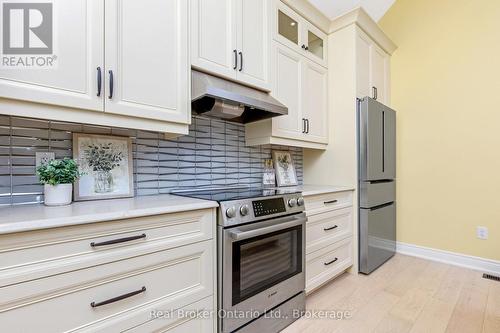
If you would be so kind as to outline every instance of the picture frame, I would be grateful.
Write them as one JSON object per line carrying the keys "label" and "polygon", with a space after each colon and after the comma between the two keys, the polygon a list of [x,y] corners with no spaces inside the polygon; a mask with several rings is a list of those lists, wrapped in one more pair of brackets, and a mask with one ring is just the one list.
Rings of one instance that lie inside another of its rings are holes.
{"label": "picture frame", "polygon": [[291,154],[289,151],[276,151],[275,149],[272,153],[276,176],[277,186],[280,187],[290,186],[294,186],[298,185],[296,173]]}
{"label": "picture frame", "polygon": [[118,136],[78,133],[73,133],[73,154],[74,158],[79,164],[80,170],[83,174],[74,185],[74,201],[81,201],[120,198],[134,197],[132,141],[131,138]]}

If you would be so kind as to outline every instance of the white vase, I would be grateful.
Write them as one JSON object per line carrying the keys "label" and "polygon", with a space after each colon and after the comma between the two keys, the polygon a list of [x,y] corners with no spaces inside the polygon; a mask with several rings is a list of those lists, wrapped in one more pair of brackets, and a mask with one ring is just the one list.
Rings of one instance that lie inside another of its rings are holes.
{"label": "white vase", "polygon": [[44,184],[44,204],[48,206],[58,206],[67,205],[71,204],[72,200],[72,184],[62,184],[54,185]]}

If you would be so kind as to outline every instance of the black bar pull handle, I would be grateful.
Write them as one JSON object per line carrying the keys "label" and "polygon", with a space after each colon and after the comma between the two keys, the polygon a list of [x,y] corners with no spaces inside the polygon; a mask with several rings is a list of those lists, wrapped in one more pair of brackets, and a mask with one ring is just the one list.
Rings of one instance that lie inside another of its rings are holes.
{"label": "black bar pull handle", "polygon": [[336,262],[337,260],[338,262],[338,258],[333,259],[332,261],[326,262],[323,264],[326,266],[330,265]]}
{"label": "black bar pull handle", "polygon": [[113,71],[111,70],[109,70],[109,90],[110,88],[109,95],[109,99],[112,99],[113,97],[114,82],[114,78]]}
{"label": "black bar pull handle", "polygon": [[302,118],[302,127],[303,125],[302,133],[304,133],[305,135],[306,131],[306,119],[304,118]]}
{"label": "black bar pull handle", "polygon": [[339,225],[335,225],[331,227],[324,228],[324,231],[328,231],[333,230],[339,227],[337,226]]}
{"label": "black bar pull handle", "polygon": [[308,134],[310,129],[309,119],[306,118],[305,120],[306,124],[306,129],[305,133]]}
{"label": "black bar pull handle", "polygon": [[240,66],[239,71],[241,72],[243,69],[243,54],[240,50],[239,54],[240,56]]}
{"label": "black bar pull handle", "polygon": [[102,84],[102,74],[101,67],[97,67],[97,95],[99,98],[101,94]]}
{"label": "black bar pull handle", "polygon": [[94,242],[90,243],[91,248],[92,247],[96,247],[110,245],[121,243],[128,242],[140,239],[142,239],[146,238],[146,234],[144,232],[143,234],[135,236],[126,237],[112,240],[96,243]]}
{"label": "black bar pull handle", "polygon": [[234,65],[233,69],[236,70],[238,65],[238,57],[237,50],[235,49],[233,50],[234,56]]}
{"label": "black bar pull handle", "polygon": [[338,202],[338,201],[336,198],[335,200],[325,201],[324,203],[325,205],[329,204],[333,204]]}
{"label": "black bar pull handle", "polygon": [[92,302],[91,301],[90,306],[94,308],[116,302],[121,300],[126,299],[144,292],[146,291],[146,287],[144,285],[141,289],[131,292],[100,302]]}

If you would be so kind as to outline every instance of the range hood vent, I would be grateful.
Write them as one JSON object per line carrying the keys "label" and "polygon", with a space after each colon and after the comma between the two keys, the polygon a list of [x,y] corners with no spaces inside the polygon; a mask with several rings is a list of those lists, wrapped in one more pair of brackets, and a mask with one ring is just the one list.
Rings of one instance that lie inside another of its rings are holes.
{"label": "range hood vent", "polygon": [[192,70],[192,110],[197,114],[226,120],[241,123],[248,123],[277,116],[288,114],[288,108],[265,92],[238,84],[227,80],[194,70]]}

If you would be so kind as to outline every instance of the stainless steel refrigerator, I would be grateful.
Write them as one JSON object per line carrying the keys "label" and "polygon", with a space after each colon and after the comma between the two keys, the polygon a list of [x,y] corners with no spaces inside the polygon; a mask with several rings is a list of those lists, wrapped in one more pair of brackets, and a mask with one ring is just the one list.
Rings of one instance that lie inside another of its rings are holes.
{"label": "stainless steel refrigerator", "polygon": [[388,107],[369,97],[358,100],[359,188],[359,272],[369,274],[388,260],[395,254],[396,244],[396,202],[395,193],[396,171],[396,112]]}

